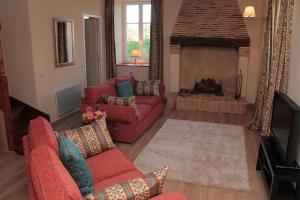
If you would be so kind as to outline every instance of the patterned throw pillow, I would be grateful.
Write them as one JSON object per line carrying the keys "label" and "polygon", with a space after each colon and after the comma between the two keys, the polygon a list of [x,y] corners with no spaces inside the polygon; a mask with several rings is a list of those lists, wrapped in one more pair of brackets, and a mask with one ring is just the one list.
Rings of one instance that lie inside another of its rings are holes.
{"label": "patterned throw pillow", "polygon": [[101,191],[96,192],[87,196],[86,199],[89,200],[147,200],[162,193],[163,187],[164,182],[168,171],[168,167],[165,168],[137,178],[128,181],[121,184],[117,184],[110,187],[105,188]]}
{"label": "patterned throw pillow", "polygon": [[68,130],[61,132],[57,133],[59,137],[63,136],[67,138],[76,145],[79,150],[82,154],[84,158],[88,158],[92,156],[96,155],[100,153],[116,147],[112,140],[107,127],[106,122],[104,119],[100,119],[102,120],[97,120],[91,124],[76,129]]}
{"label": "patterned throw pillow", "polygon": [[160,81],[158,80],[154,81],[136,81],[135,84],[135,94],[138,96],[160,96],[159,91],[159,87]]}
{"label": "patterned throw pillow", "polygon": [[137,108],[136,104],[136,100],[135,96],[127,97],[120,97],[108,96],[104,95],[103,98],[104,102],[107,104],[114,105],[125,106],[129,106],[133,108],[135,112],[138,117],[140,116],[140,114]]}

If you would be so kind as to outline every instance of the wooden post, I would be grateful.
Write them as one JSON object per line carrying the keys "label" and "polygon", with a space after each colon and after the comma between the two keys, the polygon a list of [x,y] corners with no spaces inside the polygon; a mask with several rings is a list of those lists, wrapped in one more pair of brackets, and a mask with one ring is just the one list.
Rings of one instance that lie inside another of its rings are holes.
{"label": "wooden post", "polygon": [[[2,51],[1,40],[0,41],[0,109],[3,111],[4,115],[5,126],[8,144],[9,150],[11,151],[15,150],[15,146],[13,130],[13,118],[11,109],[10,98],[9,94],[7,77],[6,77],[4,65],[4,60]],[[0,24],[0,32],[1,30],[1,22]]]}

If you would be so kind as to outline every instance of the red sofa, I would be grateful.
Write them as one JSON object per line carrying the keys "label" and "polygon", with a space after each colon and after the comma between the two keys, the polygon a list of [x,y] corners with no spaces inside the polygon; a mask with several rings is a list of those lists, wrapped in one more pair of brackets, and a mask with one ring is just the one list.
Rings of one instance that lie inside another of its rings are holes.
{"label": "red sofa", "polygon": [[114,126],[115,132],[111,135],[114,141],[129,143],[134,143],[155,120],[162,114],[164,107],[164,102],[165,86],[162,84],[160,84],[160,96],[136,96],[137,107],[141,117],[137,117],[133,108],[132,107],[111,105],[104,104],[102,97],[104,95],[117,96],[115,85],[116,83],[121,82],[128,79],[133,86],[135,82],[134,76],[130,73],[117,79],[112,79],[108,80],[103,83],[96,86],[84,88],[85,96],[81,101],[81,105],[80,109],[82,113],[86,112],[87,107],[95,108],[97,104],[106,111],[107,115],[107,121]]}
{"label": "red sofa", "polygon": [[[29,196],[31,200],[41,199],[62,200],[76,200],[83,199],[76,184],[61,162],[58,155],[59,149],[56,138],[53,133],[51,125],[43,118],[40,117],[30,122],[29,135],[23,138],[23,144],[27,170],[28,178]],[[135,178],[143,174],[116,148],[87,159],[86,161],[91,171],[94,181],[94,186],[95,190],[100,190],[108,186],[123,182],[129,179]],[[187,200],[181,193],[166,193],[153,198],[151,200]]]}

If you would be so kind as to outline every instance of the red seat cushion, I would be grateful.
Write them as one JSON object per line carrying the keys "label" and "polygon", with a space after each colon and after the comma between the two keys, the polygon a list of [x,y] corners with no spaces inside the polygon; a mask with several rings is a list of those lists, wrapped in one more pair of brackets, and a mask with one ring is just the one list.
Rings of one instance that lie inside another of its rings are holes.
{"label": "red seat cushion", "polygon": [[88,104],[92,104],[103,103],[103,99],[102,96],[105,95],[112,96],[116,96],[116,92],[115,85],[113,84],[98,84],[100,85],[85,88],[85,92],[86,102]]}
{"label": "red seat cushion", "polygon": [[138,110],[140,115],[138,118],[138,121],[141,121],[150,114],[148,113],[151,113],[152,109],[150,105],[142,104],[138,104],[137,107]]}
{"label": "red seat cushion", "polygon": [[70,175],[61,162],[58,156],[49,146],[45,145],[40,146],[31,152],[31,160],[30,167],[32,178],[33,186],[38,198],[42,200],[54,199],[59,200],[78,200],[82,199],[80,192],[76,184]]}
{"label": "red seat cushion", "polygon": [[136,96],[136,103],[139,104],[144,104],[149,105],[153,108],[157,106],[158,104],[162,102],[162,97],[158,96]]}
{"label": "red seat cushion", "polygon": [[107,187],[122,183],[140,176],[143,174],[137,170],[132,170],[134,171],[127,172],[111,178],[109,178],[94,184],[94,191],[99,191]]}
{"label": "red seat cushion", "polygon": [[37,118],[30,121],[29,127],[30,147],[33,150],[42,145],[46,145],[50,146],[58,155],[59,149],[57,141],[57,140],[53,132],[52,126],[50,124],[47,120],[41,117],[37,117]]}
{"label": "red seat cushion", "polygon": [[132,171],[136,169],[132,162],[131,162],[124,156],[122,152],[115,148],[116,149],[109,150],[97,155],[87,159],[87,163],[90,168],[94,181],[94,183],[122,174],[126,172]]}
{"label": "red seat cushion", "polygon": [[131,72],[127,73],[127,74],[120,77],[116,78],[116,84],[121,83],[127,80],[129,81],[132,87],[133,88],[134,88],[135,80],[135,79],[132,73]]}

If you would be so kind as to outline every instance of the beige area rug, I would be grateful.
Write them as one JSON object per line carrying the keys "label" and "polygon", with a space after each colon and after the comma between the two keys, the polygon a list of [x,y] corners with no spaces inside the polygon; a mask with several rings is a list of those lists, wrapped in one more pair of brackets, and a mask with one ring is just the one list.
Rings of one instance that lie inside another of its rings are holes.
{"label": "beige area rug", "polygon": [[231,125],[189,121],[168,119],[163,126],[141,153],[135,161],[136,166],[145,173],[147,173],[164,166],[169,166],[170,170],[167,179],[191,184],[209,186],[237,190],[249,190],[249,183],[244,136],[244,131],[243,127]]}

